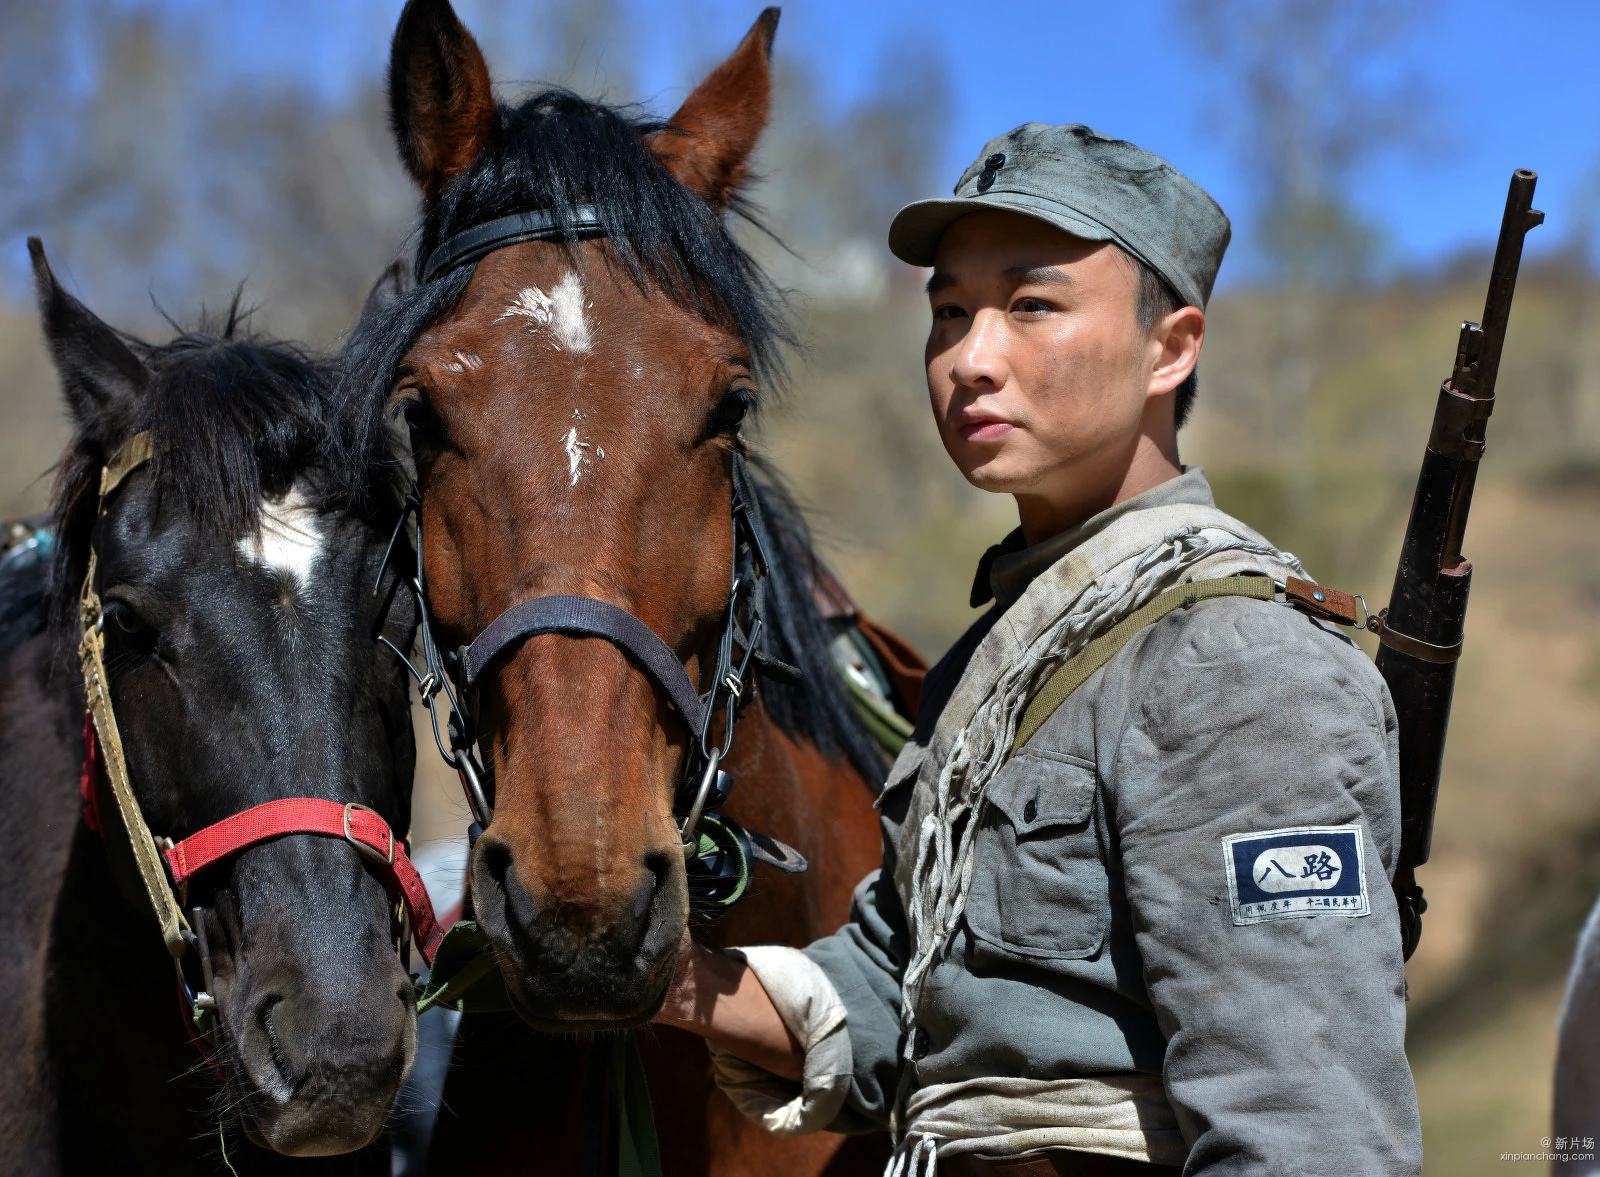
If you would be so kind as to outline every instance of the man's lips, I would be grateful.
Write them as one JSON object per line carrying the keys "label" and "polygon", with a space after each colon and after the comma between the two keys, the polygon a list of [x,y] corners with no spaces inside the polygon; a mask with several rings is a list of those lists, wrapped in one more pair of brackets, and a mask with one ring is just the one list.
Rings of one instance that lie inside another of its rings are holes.
{"label": "man's lips", "polygon": [[959,432],[965,440],[982,442],[999,440],[1008,434],[1013,428],[1012,424],[1001,419],[989,417],[978,417],[960,421],[958,425]]}

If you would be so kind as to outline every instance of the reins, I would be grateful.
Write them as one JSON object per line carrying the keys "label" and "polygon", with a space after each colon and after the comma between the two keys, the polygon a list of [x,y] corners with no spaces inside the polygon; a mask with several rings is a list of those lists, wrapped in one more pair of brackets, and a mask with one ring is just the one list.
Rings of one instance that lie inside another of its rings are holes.
{"label": "reins", "polygon": [[[199,1045],[214,1038],[215,1003],[202,908],[192,906],[193,922],[186,914],[188,883],[196,875],[253,846],[285,836],[306,835],[339,838],[351,844],[377,870],[393,900],[393,930],[401,951],[414,939],[423,960],[431,964],[442,936],[425,888],[400,839],[380,814],[363,805],[308,797],[282,798],[257,805],[203,828],[176,842],[152,833],[134,793],[111,697],[105,663],[104,609],[96,584],[98,558],[92,542],[80,597],[80,655],[87,711],[81,784],[86,822],[106,839],[109,817],[129,845],[143,895],[158,923],[163,943],[174,962],[191,1038]],[[139,433],[122,445],[102,470],[97,511],[103,517],[110,497],[131,474],[154,457],[149,433]],[[113,806],[100,805],[99,780],[105,780]]]}

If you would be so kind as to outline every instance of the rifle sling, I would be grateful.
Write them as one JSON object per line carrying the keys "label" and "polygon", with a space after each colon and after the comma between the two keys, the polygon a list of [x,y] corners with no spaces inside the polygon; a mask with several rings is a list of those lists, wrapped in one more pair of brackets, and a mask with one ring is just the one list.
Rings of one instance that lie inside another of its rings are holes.
{"label": "rifle sling", "polygon": [[1240,575],[1231,577],[1197,581],[1179,585],[1158,595],[1091,642],[1052,673],[1025,707],[1009,754],[1014,755],[1072,694],[1139,632],[1177,609],[1190,607],[1201,600],[1227,596],[1238,596],[1267,601],[1275,600],[1278,590],[1272,579],[1259,575]]}

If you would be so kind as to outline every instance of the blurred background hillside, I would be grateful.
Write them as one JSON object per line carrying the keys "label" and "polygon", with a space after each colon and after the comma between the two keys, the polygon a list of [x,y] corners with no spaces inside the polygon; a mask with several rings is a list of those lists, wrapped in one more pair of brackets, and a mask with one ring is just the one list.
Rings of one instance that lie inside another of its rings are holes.
{"label": "blurred background hillside", "polygon": [[[1489,5],[1265,0],[1153,0],[1108,14],[1065,3],[1005,16],[950,2],[863,4],[802,0],[789,8],[777,41],[778,91],[755,196],[777,238],[749,242],[791,295],[802,347],[782,409],[764,418],[764,443],[809,511],[826,553],[867,608],[935,656],[968,623],[967,590],[977,555],[1012,525],[1008,502],[979,497],[950,469],[928,420],[921,377],[922,275],[892,261],[881,242],[890,215],[905,199],[946,190],[986,138],[1028,118],[1087,122],[1167,155],[1216,194],[1235,219],[1235,243],[1211,309],[1198,408],[1182,439],[1185,460],[1205,464],[1222,504],[1300,554],[1320,579],[1384,600],[1438,382],[1447,374],[1460,319],[1480,314],[1495,229],[1512,167],[1537,168],[1547,226],[1531,234],[1467,550],[1479,567],[1434,849],[1423,879],[1434,905],[1411,973],[1411,1039],[1432,1174],[1482,1173],[1547,1136],[1555,1016],[1576,930],[1600,886],[1600,626],[1600,559],[1594,543],[1600,505],[1600,258],[1600,87],[1582,54],[1600,32],[1600,10],[1586,4]],[[334,349],[380,270],[407,245],[416,205],[388,142],[381,79],[399,0],[60,3],[6,6],[0,58],[0,350],[5,366],[0,452],[0,517],[40,509],[66,428],[31,305],[22,237],[39,232],[69,287],[115,325],[155,337],[244,286],[259,330]],[[697,78],[736,43],[758,7],[729,0],[460,0],[464,16],[510,95],[539,80],[669,113]],[[454,786],[427,759],[418,837],[445,837],[466,822]]]}

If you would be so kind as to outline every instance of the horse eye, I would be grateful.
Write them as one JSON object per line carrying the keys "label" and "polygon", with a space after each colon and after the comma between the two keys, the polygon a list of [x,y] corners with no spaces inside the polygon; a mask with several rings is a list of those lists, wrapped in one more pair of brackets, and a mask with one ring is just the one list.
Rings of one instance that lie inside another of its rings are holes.
{"label": "horse eye", "polygon": [[429,399],[424,394],[416,393],[397,398],[391,411],[406,424],[414,442],[442,446],[448,441],[448,433],[443,420]]}
{"label": "horse eye", "polygon": [[102,611],[106,631],[141,638],[150,637],[153,633],[153,627],[131,606],[127,602],[117,599],[112,599],[105,602]]}
{"label": "horse eye", "polygon": [[714,413],[710,431],[713,436],[735,434],[754,403],[755,397],[753,390],[741,386],[728,391],[720,400]]}

